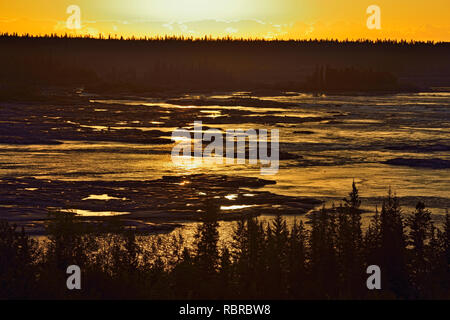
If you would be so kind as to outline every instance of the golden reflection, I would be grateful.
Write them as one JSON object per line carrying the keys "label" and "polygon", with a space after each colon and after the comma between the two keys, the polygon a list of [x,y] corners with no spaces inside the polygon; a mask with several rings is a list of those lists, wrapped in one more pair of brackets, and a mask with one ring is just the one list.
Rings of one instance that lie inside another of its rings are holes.
{"label": "golden reflection", "polygon": [[236,194],[228,194],[230,195],[226,195],[225,198],[229,200],[234,200],[239,196]]}
{"label": "golden reflection", "polygon": [[190,173],[194,171],[200,170],[205,172],[214,170],[218,164],[223,164],[224,162],[222,157],[202,157],[184,156],[180,155],[178,156],[172,156],[172,162],[176,169]]}
{"label": "golden reflection", "polygon": [[246,208],[250,207],[254,207],[256,205],[231,205],[229,206],[221,206],[220,209],[223,210],[234,210]]}
{"label": "golden reflection", "polygon": [[102,217],[111,216],[126,215],[131,213],[129,212],[120,212],[104,211],[98,212],[100,211],[96,211],[77,209],[67,209],[65,210],[61,210],[61,212],[72,213],[78,216],[87,217]]}
{"label": "golden reflection", "polygon": [[89,195],[89,196],[82,199],[83,200],[102,200],[106,201],[111,200],[128,200],[125,198],[119,198],[111,196],[110,196],[107,194],[103,194],[99,195]]}

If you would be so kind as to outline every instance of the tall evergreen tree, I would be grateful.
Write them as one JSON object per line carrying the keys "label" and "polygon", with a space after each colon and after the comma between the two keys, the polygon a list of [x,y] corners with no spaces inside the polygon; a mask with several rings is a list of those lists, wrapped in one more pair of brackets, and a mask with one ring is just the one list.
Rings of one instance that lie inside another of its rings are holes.
{"label": "tall evergreen tree", "polygon": [[267,234],[267,271],[268,275],[267,284],[267,291],[273,293],[275,297],[279,298],[285,295],[287,291],[285,291],[287,279],[286,279],[288,263],[288,243],[289,233],[287,227],[286,220],[284,219],[278,214],[274,219],[270,225],[268,225]]}
{"label": "tall evergreen tree", "polygon": [[202,222],[198,227],[195,236],[195,256],[196,262],[200,270],[208,275],[212,275],[217,271],[219,263],[219,256],[218,243],[219,237],[218,226],[218,206],[211,202],[207,202],[205,206],[205,212],[202,218]]}
{"label": "tall evergreen tree", "polygon": [[409,239],[408,243],[411,248],[411,253],[412,257],[410,265],[412,285],[415,289],[417,295],[423,296],[425,289],[427,279],[427,275],[430,267],[427,255],[428,251],[427,249],[430,240],[434,232],[432,228],[431,218],[431,214],[425,207],[425,203],[419,202],[416,206],[415,212],[410,216],[406,220],[409,231]]}
{"label": "tall evergreen tree", "polygon": [[311,290],[307,286],[306,252],[307,240],[308,242],[307,235],[303,222],[297,223],[296,219],[291,229],[288,246],[288,282],[287,287],[288,285],[289,296],[297,298],[307,297],[307,293]]}
{"label": "tall evergreen tree", "polygon": [[382,281],[385,288],[389,289],[396,295],[403,298],[407,298],[410,292],[409,281],[407,274],[406,257],[406,239],[404,231],[404,221],[398,199],[394,194],[393,196],[390,188],[387,199],[383,204],[380,216],[381,242],[381,257],[380,266],[383,273]]}
{"label": "tall evergreen tree", "polygon": [[309,241],[309,251],[310,269],[312,280],[314,284],[312,295],[317,298],[328,298],[332,296],[337,296],[339,285],[336,279],[338,279],[338,273],[337,256],[335,248],[336,246],[336,228],[334,218],[324,206],[320,211],[312,215],[311,224],[311,231]]}
{"label": "tall evergreen tree", "polygon": [[349,194],[348,198],[344,198],[344,207],[340,206],[337,211],[338,215],[338,249],[341,280],[342,291],[345,298],[350,298],[355,295],[358,296],[363,288],[363,280],[365,268],[363,262],[363,244],[362,227],[360,211],[361,200],[359,194],[355,181],[352,182],[352,190]]}

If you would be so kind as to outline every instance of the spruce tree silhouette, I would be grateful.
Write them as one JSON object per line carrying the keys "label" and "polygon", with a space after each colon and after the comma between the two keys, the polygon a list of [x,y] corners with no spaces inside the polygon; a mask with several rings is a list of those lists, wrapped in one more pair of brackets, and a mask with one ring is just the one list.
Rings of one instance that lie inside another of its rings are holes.
{"label": "spruce tree silhouette", "polygon": [[199,276],[198,278],[200,282],[198,289],[200,296],[205,297],[213,296],[217,293],[214,292],[213,286],[217,281],[217,275],[220,259],[218,245],[219,236],[218,225],[219,206],[211,200],[209,198],[204,205],[204,213],[202,217],[202,223],[198,226],[195,236],[194,234],[195,242],[194,241],[195,264]]}
{"label": "spruce tree silhouette", "polygon": [[205,203],[205,212],[202,218],[202,222],[197,229],[195,236],[195,257],[198,267],[207,274],[213,274],[217,271],[219,263],[219,255],[218,242],[219,238],[218,225],[217,221],[219,212],[219,206],[210,200]]}
{"label": "spruce tree silhouette", "polygon": [[[295,221],[290,227],[283,216],[277,216],[268,224],[264,225],[255,218],[249,217],[235,223],[232,242],[218,249],[218,207],[210,202],[205,203],[205,213],[196,233],[193,247],[182,247],[182,242],[175,236],[163,243],[160,237],[137,238],[132,230],[121,228],[104,229],[103,233],[96,232],[72,215],[61,214],[48,221],[49,241],[40,244],[42,251],[27,234],[4,221],[0,223],[0,299],[26,298],[55,299],[250,299],[450,299],[449,245],[450,233],[450,216],[446,214],[442,228],[435,227],[431,214],[422,203],[418,203],[414,212],[405,218],[396,197],[390,191],[379,214],[377,209],[362,237],[359,237],[360,200],[357,188],[353,185],[352,191],[344,205],[311,213],[311,225],[307,227]],[[367,276],[359,280],[347,270],[365,273],[366,267],[372,264],[379,265],[382,273],[382,290],[362,290]],[[69,264],[78,264],[83,271],[83,286],[81,291],[71,292],[65,286],[66,277],[65,268]],[[161,250],[163,244],[173,249]]]}
{"label": "spruce tree silhouette", "polygon": [[352,182],[352,191],[349,193],[349,197],[344,199],[345,208],[340,208],[341,216],[342,217],[342,210],[348,218],[341,218],[339,225],[344,224],[340,229],[340,236],[343,240],[340,251],[342,254],[341,264],[342,278],[342,286],[347,288],[348,299],[354,296],[359,296],[363,290],[365,290],[363,278],[365,278],[363,258],[363,240],[361,219],[360,210],[361,201],[355,181]]}
{"label": "spruce tree silhouette", "polygon": [[332,215],[323,207],[320,211],[313,215],[311,221],[311,232],[309,240],[309,249],[310,271],[311,279],[315,284],[312,288],[312,297],[316,299],[323,298],[337,297],[339,285],[338,281],[338,269],[336,247],[336,232],[335,217]]}
{"label": "spruce tree silhouette", "polygon": [[383,203],[380,216],[381,224],[381,260],[380,266],[383,271],[382,286],[393,291],[395,295],[406,299],[410,293],[410,289],[408,276],[406,272],[406,236],[404,232],[404,220],[397,196],[393,195],[391,189],[389,188],[387,199]]}
{"label": "spruce tree silhouette", "polygon": [[306,293],[311,289],[307,287],[307,270],[306,266],[307,242],[307,234],[302,220],[298,224],[296,219],[291,230],[288,246],[288,285],[288,297],[306,298]]}
{"label": "spruce tree silhouette", "polygon": [[233,232],[233,241],[231,245],[232,252],[232,257],[234,261],[237,280],[239,284],[239,294],[243,296],[258,296],[261,292],[261,288],[258,288],[266,279],[265,273],[268,259],[267,252],[267,244],[266,233],[263,224],[259,222],[254,218],[248,217],[247,219],[243,219],[236,222]]}
{"label": "spruce tree silhouette", "polygon": [[282,218],[280,214],[277,214],[275,218],[267,228],[267,274],[268,276],[266,281],[267,287],[267,292],[273,294],[273,298],[279,299],[285,297],[287,293],[285,290],[287,285],[287,280],[286,278],[289,265],[288,256],[289,233],[285,219]]}
{"label": "spruce tree silhouette", "polygon": [[407,218],[407,225],[409,228],[409,244],[412,248],[411,275],[412,286],[414,286],[416,293],[419,297],[424,295],[425,288],[427,285],[427,278],[431,265],[429,265],[428,256],[427,257],[428,250],[427,246],[431,244],[430,240],[433,236],[434,230],[433,232],[431,221],[431,214],[425,207],[425,203],[419,202],[416,206],[415,212]]}
{"label": "spruce tree silhouette", "polygon": [[443,230],[442,236],[441,234],[443,248],[446,261],[447,268],[450,268],[450,214],[447,213],[445,217],[444,232]]}
{"label": "spruce tree silhouette", "polygon": [[18,231],[15,225],[10,226],[8,221],[0,220],[0,298],[19,299],[26,298],[29,290],[34,290],[37,274],[34,263],[41,253],[36,242],[28,237],[24,232],[24,230]]}
{"label": "spruce tree silhouette", "polygon": [[378,205],[375,210],[375,213],[372,217],[369,225],[364,236],[364,244],[363,244],[365,252],[365,256],[364,257],[367,265],[377,265],[381,260],[382,249],[381,230],[381,220],[380,215],[378,209]]}

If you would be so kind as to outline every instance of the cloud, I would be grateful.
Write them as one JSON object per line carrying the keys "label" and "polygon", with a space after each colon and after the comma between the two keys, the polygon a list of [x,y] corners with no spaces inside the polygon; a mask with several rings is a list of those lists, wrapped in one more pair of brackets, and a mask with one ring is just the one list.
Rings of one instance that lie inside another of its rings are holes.
{"label": "cloud", "polygon": [[227,27],[225,30],[225,32],[230,33],[237,33],[238,31],[238,29],[231,27]]}

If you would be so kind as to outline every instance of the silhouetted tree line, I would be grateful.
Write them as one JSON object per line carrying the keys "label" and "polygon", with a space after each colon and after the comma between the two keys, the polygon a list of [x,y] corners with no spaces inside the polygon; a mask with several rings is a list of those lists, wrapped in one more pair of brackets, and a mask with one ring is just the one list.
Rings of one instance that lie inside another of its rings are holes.
{"label": "silhouetted tree line", "polygon": [[[169,37],[142,38],[84,37],[59,36],[55,35],[41,36],[2,34],[0,38],[0,96],[7,95],[16,87],[23,88],[23,97],[29,88],[47,86],[69,86],[84,87],[90,91],[114,93],[129,92],[141,93],[174,90],[244,90],[265,89],[288,90],[326,90],[328,86],[317,86],[316,81],[308,78],[315,73],[315,67],[329,65],[330,77],[336,79],[328,84],[332,90],[339,83],[354,90],[403,90],[390,78],[381,75],[388,73],[407,83],[419,86],[444,86],[448,84],[450,43],[393,41],[387,40],[371,41],[367,40],[353,41],[321,40],[278,40],[221,38],[217,40],[207,36],[203,38]],[[374,77],[374,79],[365,81],[365,88],[359,88],[361,78]],[[372,74],[365,71],[372,70]]]}
{"label": "silhouetted tree line", "polygon": [[344,90],[348,92],[355,91],[388,91],[398,87],[397,78],[392,73],[376,71],[369,69],[365,70],[352,67],[340,69],[327,66],[318,66],[313,74],[309,77],[307,79],[305,86],[312,90],[321,91],[340,91]]}
{"label": "silhouetted tree line", "polygon": [[233,37],[229,36],[221,37],[213,37],[210,35],[205,35],[201,37],[168,35],[150,36],[139,37],[131,36],[126,37],[110,34],[106,36],[102,34],[98,36],[89,35],[55,34],[34,35],[27,33],[20,34],[18,33],[0,33],[0,38],[8,38],[12,39],[17,38],[52,39],[82,39],[103,40],[136,41],[144,41],[148,42],[155,41],[159,42],[164,41],[174,41],[178,42],[183,41],[190,42],[194,41],[199,42],[238,42],[243,43],[248,42],[271,43],[303,43],[330,44],[339,43],[351,45],[357,44],[378,45],[388,46],[389,45],[399,45],[410,46],[414,45],[425,46],[433,46],[448,45],[448,42],[431,41],[399,40],[382,39],[374,40],[364,39],[354,40],[322,39],[270,39],[254,37]]}
{"label": "silhouetted tree line", "polygon": [[[173,236],[169,242],[153,237],[140,241],[134,231],[121,227],[114,219],[103,225],[86,224],[67,213],[54,213],[48,224],[48,241],[43,246],[3,220],[0,224],[0,297],[8,299],[25,298],[46,299],[50,298],[129,299],[320,299],[450,299],[450,215],[446,215],[444,225],[439,229],[434,226],[430,213],[420,201],[412,214],[404,214],[397,199],[390,191],[379,211],[374,214],[368,227],[363,231],[361,224],[361,201],[355,183],[352,192],[339,206],[321,210],[311,216],[310,226],[300,222],[288,227],[286,220],[278,214],[271,223],[265,224],[252,217],[235,223],[232,240],[227,246],[220,246],[217,218],[218,208],[211,203],[207,203],[203,220],[196,232],[193,246],[186,247],[182,236]],[[66,267],[74,264],[80,266],[82,273],[82,289],[70,291],[66,288]],[[381,290],[368,290],[366,286],[366,267],[374,264],[381,268]]]}

